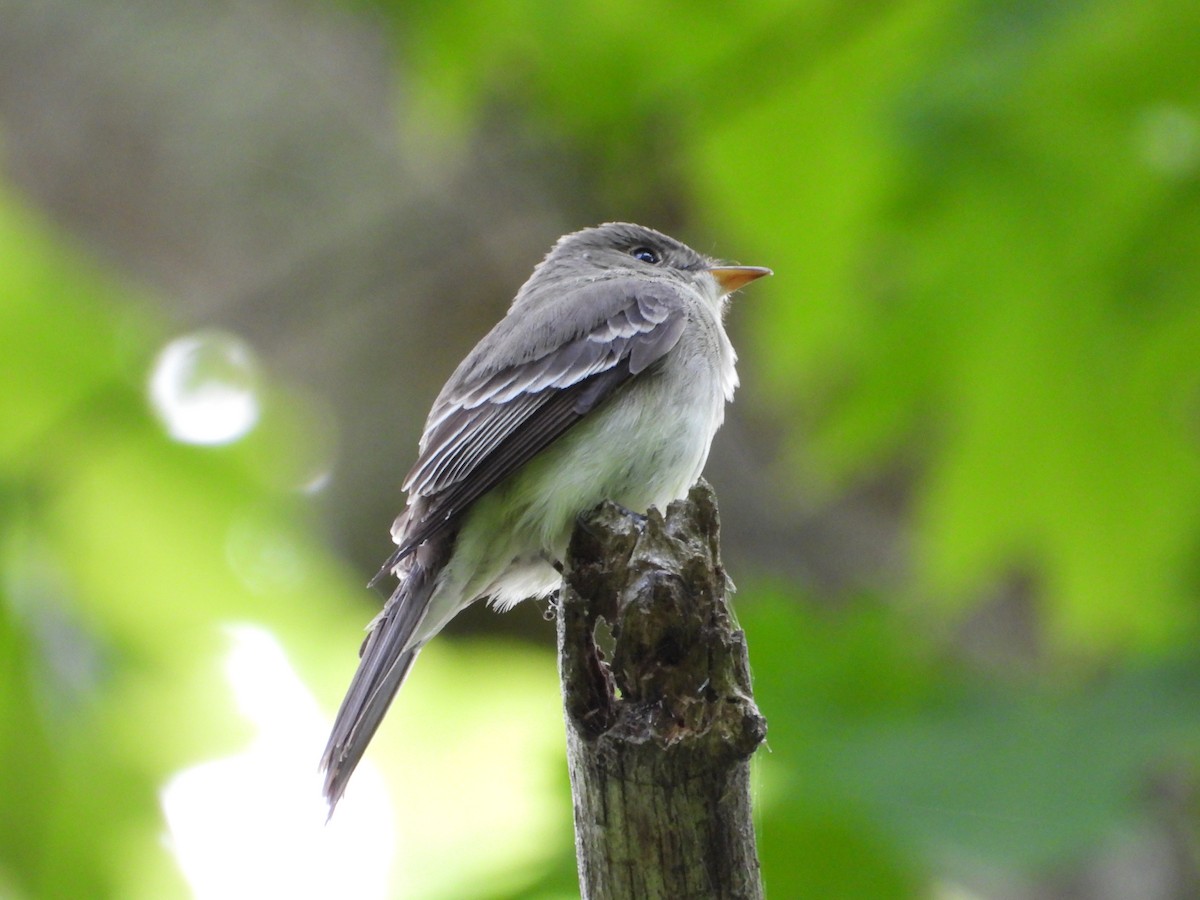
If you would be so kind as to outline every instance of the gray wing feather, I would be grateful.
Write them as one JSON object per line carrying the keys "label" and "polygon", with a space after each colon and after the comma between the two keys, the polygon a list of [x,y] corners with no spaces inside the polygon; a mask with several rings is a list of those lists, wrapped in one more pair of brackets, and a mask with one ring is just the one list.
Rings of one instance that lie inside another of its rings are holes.
{"label": "gray wing feather", "polygon": [[679,341],[687,320],[686,299],[676,285],[616,280],[578,287],[564,302],[593,311],[574,333],[563,334],[553,319],[567,311],[551,305],[529,312],[529,331],[516,331],[513,319],[525,313],[518,307],[490,333],[456,371],[432,409],[421,443],[418,461],[405,482],[411,500],[392,530],[399,546],[375,580],[394,569],[407,556],[401,580],[363,644],[360,663],[339,711],[322,761],[326,796],[332,810],[420,649],[412,641],[428,607],[439,573],[451,555],[458,518],[481,496],[535,456],[627,382],[667,354]]}
{"label": "gray wing feather", "polygon": [[[466,360],[444,388],[428,419],[419,456],[403,487],[422,500],[419,513],[409,506],[398,540],[399,546],[384,568],[384,572],[419,544],[449,527],[468,506],[560,436],[630,378],[644,371],[676,346],[687,322],[686,298],[679,286],[666,282],[651,283],[622,279],[582,285],[568,298],[574,309],[594,309],[594,315],[583,320],[581,329],[562,335],[558,344],[543,343],[539,356],[515,351],[518,333],[510,322],[523,311],[512,311]],[[508,365],[495,365],[497,357],[503,359],[506,343],[513,346]],[[485,355],[492,364],[485,366],[477,360]]]}

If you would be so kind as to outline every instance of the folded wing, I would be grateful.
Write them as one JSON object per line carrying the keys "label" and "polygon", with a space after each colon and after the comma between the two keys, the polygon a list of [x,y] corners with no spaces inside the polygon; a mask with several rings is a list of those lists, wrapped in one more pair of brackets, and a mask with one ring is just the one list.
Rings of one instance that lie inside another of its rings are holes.
{"label": "folded wing", "polygon": [[[372,627],[362,648],[360,663],[338,713],[324,754],[325,790],[331,813],[419,650],[412,642],[437,587],[437,575],[451,556],[457,524],[472,504],[611,397],[623,384],[642,373],[676,347],[688,317],[683,295],[672,284],[612,280],[583,286],[567,300],[595,313],[557,341],[533,340],[534,353],[522,354],[530,343],[511,313],[484,341],[451,378],[431,412],[420,447],[420,455],[404,486],[410,493],[409,505],[392,530],[398,546],[372,583],[396,569],[402,579]],[[509,365],[480,365],[479,358],[513,360]],[[540,310],[543,326],[552,325],[553,308]],[[542,335],[561,332],[549,327]]]}
{"label": "folded wing", "polygon": [[669,282],[651,283],[622,279],[589,284],[571,298],[575,308],[593,308],[598,315],[585,320],[583,329],[532,358],[449,383],[432,410],[421,443],[421,454],[403,485],[410,494],[409,506],[392,531],[399,547],[380,571],[382,576],[422,543],[452,527],[475,500],[504,480],[616,392],[625,383],[665,356],[678,342],[686,324],[687,310],[681,290]]}

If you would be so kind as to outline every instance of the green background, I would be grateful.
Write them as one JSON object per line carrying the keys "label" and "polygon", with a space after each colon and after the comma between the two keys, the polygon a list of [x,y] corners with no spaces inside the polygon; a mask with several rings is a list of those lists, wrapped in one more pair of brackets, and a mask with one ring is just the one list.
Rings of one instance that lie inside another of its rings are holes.
{"label": "green background", "polygon": [[[776,270],[737,298],[730,318],[744,382],[708,470],[724,508],[726,550],[770,742],[755,762],[757,825],[770,897],[1188,897],[1200,894],[1200,651],[1200,5],[1186,0],[803,2],[178,3],[48,1],[0,5],[0,897],[205,896],[176,866],[158,793],[176,771],[240,752],[254,736],[222,670],[238,623],[270,631],[329,716],[378,600],[361,587],[382,557],[423,414],[439,385],[559,233],[607,219],[640,220],[716,255]],[[371,752],[393,808],[398,850],[384,896],[552,899],[577,893],[551,629],[531,606],[503,618],[475,613],[425,653]],[[253,370],[233,372],[258,399],[262,419],[243,440],[212,448],[171,441],[147,400],[147,381],[163,344],[182,333],[237,335],[254,354]],[[288,749],[316,766],[321,739]]]}

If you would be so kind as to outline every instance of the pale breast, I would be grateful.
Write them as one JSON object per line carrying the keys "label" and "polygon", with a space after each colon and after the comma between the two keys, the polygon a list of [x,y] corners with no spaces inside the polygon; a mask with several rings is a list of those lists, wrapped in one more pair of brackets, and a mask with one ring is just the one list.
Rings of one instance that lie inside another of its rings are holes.
{"label": "pale breast", "polygon": [[683,497],[702,473],[714,434],[723,422],[725,405],[737,384],[734,351],[717,319],[704,308],[666,360],[624,385],[616,394],[479,503],[459,538],[460,544],[481,543],[476,559],[506,560],[497,571],[473,573],[471,591],[492,596],[502,607],[557,586],[557,575],[547,561],[562,559],[578,516],[608,499],[641,514],[652,506],[662,509],[671,501]]}

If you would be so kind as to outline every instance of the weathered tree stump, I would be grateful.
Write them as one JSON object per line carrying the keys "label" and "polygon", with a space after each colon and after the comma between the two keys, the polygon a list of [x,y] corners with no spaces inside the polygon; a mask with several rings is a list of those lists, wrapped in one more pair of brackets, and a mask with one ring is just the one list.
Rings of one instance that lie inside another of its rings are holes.
{"label": "weathered tree stump", "polygon": [[[751,812],[748,760],[765,737],[766,725],[753,700],[744,632],[738,629],[727,602],[727,579],[718,554],[719,523],[715,494],[701,481],[686,499],[670,504],[664,516],[652,509],[644,520],[607,502],[578,523],[567,555],[558,612],[558,650],[565,711],[581,893],[584,900],[682,900],[688,898],[759,898],[763,897]],[[615,647],[610,665],[596,643],[596,624],[602,617],[614,633]]]}

